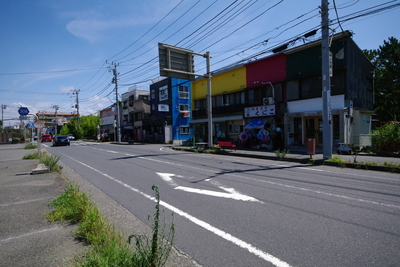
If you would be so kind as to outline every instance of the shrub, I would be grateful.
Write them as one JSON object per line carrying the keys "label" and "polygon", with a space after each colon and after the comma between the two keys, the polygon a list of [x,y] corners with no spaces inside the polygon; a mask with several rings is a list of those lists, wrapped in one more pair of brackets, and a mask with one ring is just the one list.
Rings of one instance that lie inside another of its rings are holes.
{"label": "shrub", "polygon": [[395,121],[393,121],[376,130],[372,131],[372,143],[375,148],[379,148],[380,150],[389,151],[395,151],[399,149],[400,147],[400,123]]}

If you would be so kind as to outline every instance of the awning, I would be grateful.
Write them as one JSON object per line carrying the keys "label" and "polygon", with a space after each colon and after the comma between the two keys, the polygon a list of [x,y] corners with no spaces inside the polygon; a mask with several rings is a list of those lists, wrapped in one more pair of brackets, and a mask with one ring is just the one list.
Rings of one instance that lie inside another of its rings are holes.
{"label": "awning", "polygon": [[265,123],[264,121],[259,119],[254,119],[256,120],[253,120],[248,123],[244,126],[244,129],[252,129],[263,128]]}

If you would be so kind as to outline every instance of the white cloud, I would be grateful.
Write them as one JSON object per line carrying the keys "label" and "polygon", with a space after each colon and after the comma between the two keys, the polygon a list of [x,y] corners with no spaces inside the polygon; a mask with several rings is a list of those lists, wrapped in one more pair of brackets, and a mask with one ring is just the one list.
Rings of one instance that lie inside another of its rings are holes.
{"label": "white cloud", "polygon": [[69,93],[74,90],[74,86],[63,86],[60,88],[60,92]]}

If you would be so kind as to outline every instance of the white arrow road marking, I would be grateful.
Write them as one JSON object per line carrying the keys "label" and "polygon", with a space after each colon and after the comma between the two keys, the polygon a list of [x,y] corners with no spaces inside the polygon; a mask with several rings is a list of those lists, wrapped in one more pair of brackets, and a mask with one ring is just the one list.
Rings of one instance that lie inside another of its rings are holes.
{"label": "white arrow road marking", "polygon": [[262,203],[262,202],[254,198],[237,192],[235,189],[231,188],[226,188],[218,184],[218,185],[214,183],[216,185],[221,189],[227,192],[228,193],[208,190],[199,189],[181,186],[180,186],[170,177],[174,176],[178,176],[174,174],[168,173],[158,173],[157,171],[157,175],[158,175],[166,182],[175,189],[187,192],[206,195],[225,198],[229,198],[231,199],[245,201],[258,202]]}
{"label": "white arrow road marking", "polygon": [[[159,204],[197,225],[228,241],[242,248],[264,260],[269,262],[278,267],[290,267],[290,265],[282,260],[270,254],[259,249],[251,244],[244,241],[220,229],[215,227],[210,224],[195,217],[186,212],[175,207],[161,200]],[[156,200],[155,198],[113,177],[94,168],[67,155],[63,154],[63,155],[76,162],[94,171],[115,182],[123,186],[131,191],[138,193],[148,199],[155,202]],[[2,243],[4,240],[0,240]]]}

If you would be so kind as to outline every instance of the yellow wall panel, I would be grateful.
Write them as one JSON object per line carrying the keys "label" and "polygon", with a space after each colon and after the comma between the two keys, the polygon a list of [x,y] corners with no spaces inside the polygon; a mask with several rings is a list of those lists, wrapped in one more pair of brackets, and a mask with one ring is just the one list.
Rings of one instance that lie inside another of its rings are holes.
{"label": "yellow wall panel", "polygon": [[[211,81],[212,87],[212,95],[219,95],[223,92],[227,93],[233,91],[237,91],[241,89],[245,89],[246,83],[246,68],[243,66],[221,73],[217,74],[213,76]],[[203,79],[192,82],[191,86],[192,90],[192,98],[195,100],[205,98],[207,93],[207,79]]]}

